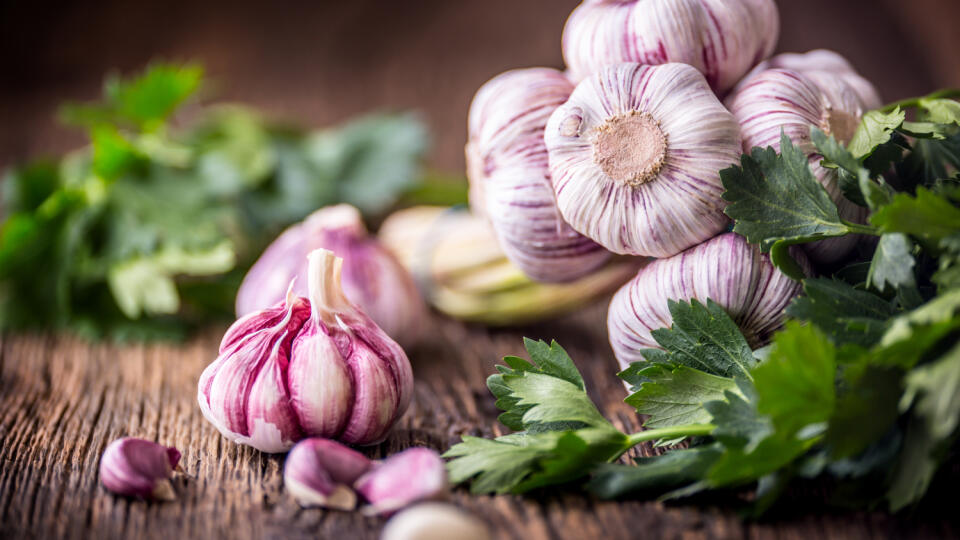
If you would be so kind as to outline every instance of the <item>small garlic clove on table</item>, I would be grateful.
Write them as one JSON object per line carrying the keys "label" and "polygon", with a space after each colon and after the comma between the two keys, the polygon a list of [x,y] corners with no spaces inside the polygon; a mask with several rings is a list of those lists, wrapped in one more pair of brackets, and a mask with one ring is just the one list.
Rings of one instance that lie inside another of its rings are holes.
{"label": "small garlic clove on table", "polygon": [[388,515],[417,501],[435,498],[445,492],[448,486],[445,464],[437,452],[427,448],[412,448],[389,457],[375,466],[355,482],[354,487],[371,505],[364,509],[365,513]]}
{"label": "small garlic clove on table", "polygon": [[489,540],[490,534],[485,524],[475,517],[453,505],[433,502],[419,504],[399,513],[388,521],[381,534],[381,540]]}
{"label": "small garlic clove on table", "polygon": [[181,459],[181,453],[174,447],[168,447],[146,440],[127,437],[113,441],[105,450],[101,458],[99,471],[101,483],[110,491],[117,494],[157,500],[175,500],[176,496],[169,480]]}
{"label": "small garlic clove on table", "polygon": [[372,467],[373,463],[365,456],[337,442],[320,438],[310,438],[301,441],[293,447],[286,459],[284,467],[284,486],[291,493],[301,506],[308,507],[317,506],[351,511],[356,505],[356,495],[351,486],[355,481]]}
{"label": "small garlic clove on table", "polygon": [[553,113],[544,132],[551,175],[558,207],[565,220],[575,229],[614,253],[667,258],[718,234],[728,226],[719,171],[737,163],[741,151],[738,123],[713,94],[702,74],[686,64],[646,65],[622,64],[602,70],[579,84],[568,101]]}

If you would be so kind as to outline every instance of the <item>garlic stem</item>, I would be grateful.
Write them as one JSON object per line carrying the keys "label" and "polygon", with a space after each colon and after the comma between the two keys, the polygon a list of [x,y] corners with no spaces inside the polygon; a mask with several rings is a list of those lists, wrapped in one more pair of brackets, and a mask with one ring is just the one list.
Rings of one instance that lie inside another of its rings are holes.
{"label": "garlic stem", "polygon": [[341,275],[343,260],[327,249],[316,249],[308,255],[308,287],[312,314],[315,320],[321,320],[328,324],[336,324],[336,314],[352,311],[352,306],[343,292],[341,285]]}
{"label": "garlic stem", "polygon": [[638,444],[644,442],[665,439],[673,439],[681,437],[704,436],[710,435],[717,426],[710,424],[692,424],[645,430],[629,435],[628,438],[629,449]]}
{"label": "garlic stem", "polygon": [[667,151],[667,139],[658,121],[649,113],[632,110],[626,113],[612,116],[595,129],[593,140],[594,161],[606,175],[625,185],[632,186],[642,185],[656,178],[665,162]]}
{"label": "garlic stem", "polygon": [[859,224],[841,219],[841,221],[851,234],[860,234],[874,236],[881,236],[882,234],[877,228],[872,226]]}

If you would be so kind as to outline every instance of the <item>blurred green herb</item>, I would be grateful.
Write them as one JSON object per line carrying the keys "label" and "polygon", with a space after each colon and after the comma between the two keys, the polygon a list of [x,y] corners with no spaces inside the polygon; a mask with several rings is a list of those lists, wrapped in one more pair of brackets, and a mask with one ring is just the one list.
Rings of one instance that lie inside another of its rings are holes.
{"label": "blurred green herb", "polygon": [[91,145],[55,160],[40,160],[6,172],[0,201],[0,329],[67,329],[92,337],[140,339],[180,337],[199,324],[231,316],[237,283],[260,251],[278,232],[320,207],[338,202],[351,203],[376,220],[401,198],[449,197],[454,182],[422,182],[421,163],[430,140],[424,124],[413,114],[371,114],[335,128],[308,131],[267,121],[253,109],[233,105],[201,106],[198,96],[204,83],[201,66],[156,63],[134,78],[108,77],[99,103],[63,106],[61,119],[86,131]]}

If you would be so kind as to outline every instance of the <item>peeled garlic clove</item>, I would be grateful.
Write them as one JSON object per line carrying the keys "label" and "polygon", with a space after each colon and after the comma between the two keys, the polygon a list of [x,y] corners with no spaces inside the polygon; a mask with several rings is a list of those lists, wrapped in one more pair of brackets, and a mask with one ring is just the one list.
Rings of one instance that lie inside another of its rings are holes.
{"label": "peeled garlic clove", "polygon": [[[843,196],[836,171],[820,166],[821,158],[811,141],[810,130],[814,125],[846,145],[853,136],[865,112],[879,101],[875,90],[852,70],[845,69],[835,55],[824,52],[815,52],[808,56],[775,57],[770,64],[794,65],[797,69],[775,68],[757,72],[745,79],[727,101],[728,107],[740,123],[744,151],[748,152],[754,147],[772,147],[779,152],[781,131],[808,155],[812,171],[837,205],[841,218],[854,222],[865,222],[867,210],[851,202]],[[804,247],[813,260],[820,263],[831,263],[840,260],[854,248],[860,239],[855,234],[843,237],[824,240]]]}
{"label": "peeled garlic clove", "polygon": [[451,504],[437,503],[422,503],[401,512],[388,521],[381,535],[381,540],[488,540],[491,535],[482,521]]}
{"label": "peeled garlic clove", "polygon": [[237,314],[241,316],[274,306],[283,300],[288,285],[294,279],[294,293],[302,296],[307,294],[307,254],[318,248],[329,249],[344,259],[342,284],[347,297],[360,306],[390,336],[404,345],[413,345],[423,332],[426,316],[426,306],[412,278],[399,262],[373,237],[368,234],[358,210],[350,205],[342,204],[317,210],[301,223],[288,228],[267,248],[245,277],[238,292],[236,306]]}
{"label": "peeled garlic clove", "polygon": [[173,447],[168,447],[146,440],[127,437],[113,441],[104,451],[100,464],[100,481],[107,489],[116,494],[160,500],[174,500],[176,497],[169,480],[181,457],[180,451]]}
{"label": "peeled garlic clove", "polygon": [[361,476],[371,468],[372,462],[362,454],[334,441],[320,438],[310,438],[301,441],[293,447],[286,459],[284,467],[284,486],[291,493],[301,506],[308,507],[317,506],[351,511],[356,505],[356,495],[351,486]]}
{"label": "peeled garlic clove", "polygon": [[371,505],[364,511],[369,514],[390,514],[416,501],[438,497],[447,489],[447,480],[445,464],[437,452],[427,448],[412,448],[387,458],[355,482],[354,487]]}
{"label": "peeled garlic clove", "polygon": [[[250,445],[264,452],[280,452],[288,449],[298,440],[307,436],[321,436],[355,444],[373,444],[382,440],[409,405],[413,383],[411,365],[402,349],[344,295],[340,282],[343,260],[326,250],[316,250],[309,255],[307,280],[310,299],[296,298],[291,291],[283,304],[242,319],[228,332],[220,356],[202,373],[198,387],[198,400],[203,413],[225,436],[238,443]],[[249,335],[240,335],[243,329],[254,329]],[[255,317],[263,317],[264,323],[255,322]]]}
{"label": "peeled garlic clove", "polygon": [[626,63],[656,65],[674,62],[689,64],[703,73],[712,88],[719,93],[729,91],[756,63],[772,54],[779,35],[779,17],[774,0],[603,0],[583,2],[571,15],[563,32],[562,50],[572,80],[580,81],[608,66]]}
{"label": "peeled garlic clove", "polygon": [[508,258],[534,280],[546,282],[566,282],[588,274],[603,264],[610,254],[574,230],[564,222],[556,205],[549,174],[547,150],[543,140],[543,131],[549,117],[570,95],[574,87],[562,73],[547,67],[508,71],[486,83],[478,92],[471,106],[469,118],[469,141],[467,147],[468,174],[471,186],[471,208],[489,219]]}
{"label": "peeled garlic clove", "polygon": [[[768,257],[736,233],[726,233],[673,257],[657,260],[642,269],[635,278],[618,291],[611,302],[607,321],[610,343],[622,368],[643,360],[642,350],[660,347],[650,333],[654,330],[673,326],[667,302],[696,299],[705,302],[709,299],[721,306],[736,322],[753,348],[763,345],[784,322],[786,308],[792,299],[800,293],[802,285],[783,274],[771,264]],[[794,251],[799,263],[809,274],[809,266],[801,251]]]}
{"label": "peeled garlic clove", "polygon": [[666,258],[714,236],[727,227],[719,171],[737,162],[741,152],[738,123],[713,94],[700,72],[685,64],[654,65],[624,64],[603,70],[580,84],[567,102],[553,113],[544,132],[553,184],[561,214],[573,228],[615,253]]}

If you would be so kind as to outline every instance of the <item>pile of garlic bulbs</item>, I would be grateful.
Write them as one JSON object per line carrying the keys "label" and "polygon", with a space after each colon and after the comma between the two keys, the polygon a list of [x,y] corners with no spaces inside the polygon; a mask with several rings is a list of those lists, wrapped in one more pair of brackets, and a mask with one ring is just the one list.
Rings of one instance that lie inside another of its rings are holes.
{"label": "pile of garlic bulbs", "polygon": [[[513,70],[493,78],[478,91],[470,110],[466,153],[472,210],[489,220],[508,258],[535,281],[566,282],[592,274],[612,254],[657,258],[620,291],[609,308],[608,331],[616,356],[623,366],[640,359],[639,349],[654,346],[648,331],[671,325],[667,300],[713,299],[730,312],[757,345],[782,325],[786,305],[799,291],[799,285],[782,275],[759,250],[728,231],[720,171],[738,163],[741,154],[756,146],[779,148],[781,130],[808,155],[813,172],[850,222],[866,219],[863,211],[842,197],[836,172],[824,167],[809,138],[812,125],[847,144],[865,112],[881,104],[876,89],[838,54],[823,50],[771,57],[779,36],[779,16],[774,0],[586,0],[572,13],[563,32],[562,49],[567,71],[542,68]],[[803,268],[812,273],[810,263],[838,262],[856,246],[857,237],[818,242],[796,252]]]}

